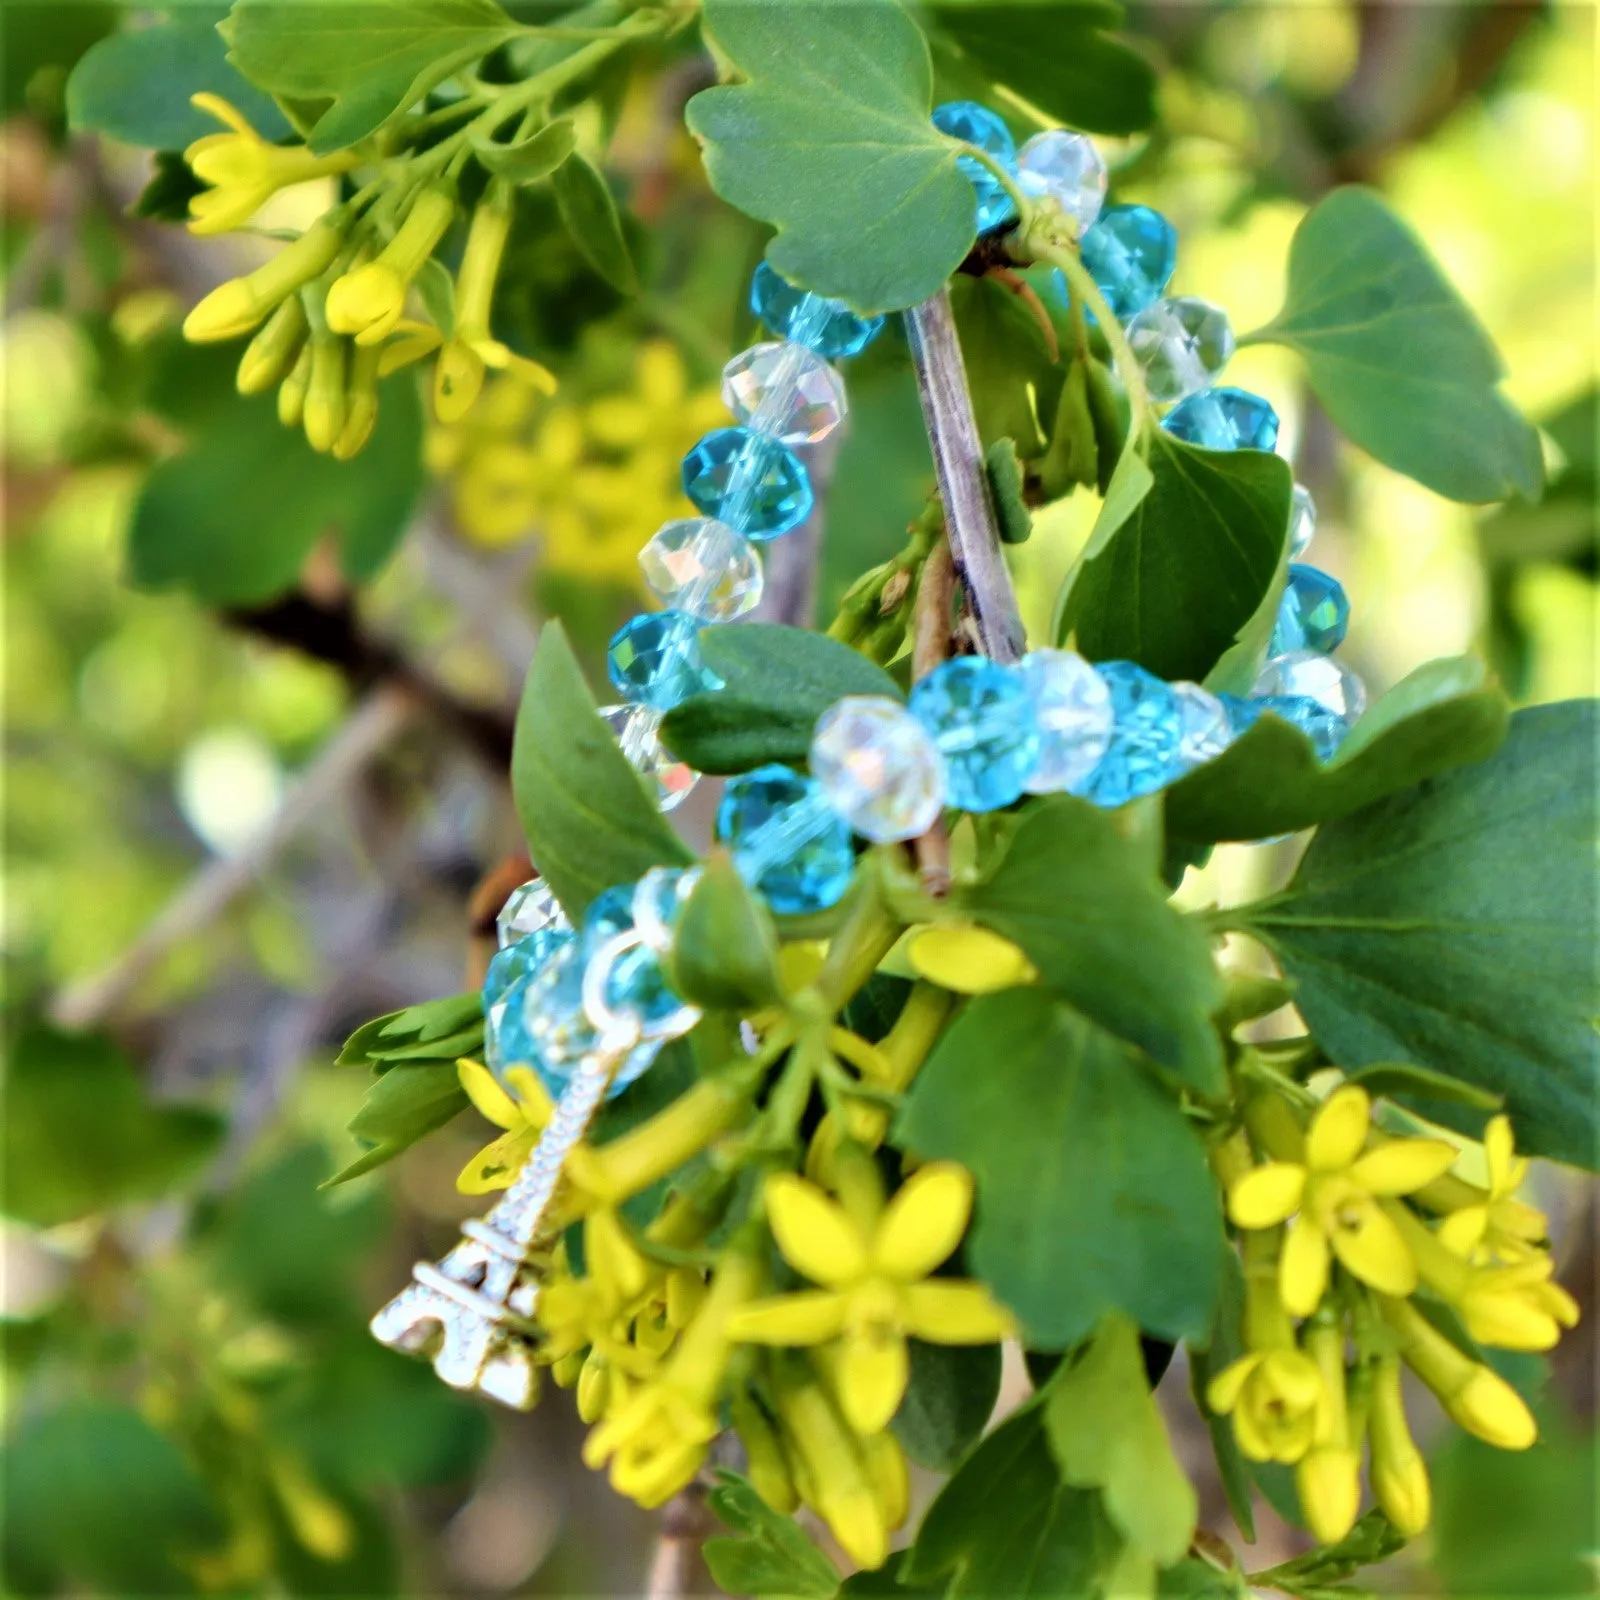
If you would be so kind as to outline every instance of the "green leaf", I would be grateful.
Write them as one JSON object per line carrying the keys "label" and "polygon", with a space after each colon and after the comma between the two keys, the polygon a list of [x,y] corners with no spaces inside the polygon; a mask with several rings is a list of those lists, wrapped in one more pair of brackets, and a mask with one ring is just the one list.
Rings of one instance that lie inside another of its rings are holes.
{"label": "green leaf", "polygon": [[223,31],[231,48],[229,59],[252,83],[274,94],[305,100],[331,98],[333,103],[316,124],[309,142],[318,155],[338,150],[372,134],[393,116],[415,104],[444,79],[516,36],[521,29],[493,0],[317,0],[317,4],[286,4],[281,0],[236,0]]}
{"label": "green leaf", "polygon": [[1452,1075],[1406,1063],[1385,1063],[1366,1067],[1348,1074],[1348,1081],[1358,1085],[1374,1097],[1408,1097],[1450,1102],[1488,1112],[1498,1111],[1504,1105],[1503,1097],[1463,1082]]}
{"label": "green leaf", "polygon": [[1100,31],[1120,25],[1123,9],[1112,0],[1035,0],[1031,3],[994,4],[987,0],[936,0],[929,10],[939,27],[954,40],[968,60],[993,81],[1006,85],[1053,118],[1096,134],[1129,134],[1150,126],[1155,119],[1156,73],[1141,54]]}
{"label": "green leaf", "polygon": [[381,1033],[385,1039],[408,1035],[423,1043],[439,1040],[457,1032],[467,1024],[481,1020],[482,1002],[479,991],[470,992],[412,1005],[386,1019]]}
{"label": "green leaf", "polygon": [[1230,1419],[1211,1410],[1206,1394],[1212,1378],[1244,1354],[1243,1327],[1245,1286],[1241,1262],[1233,1247],[1225,1243],[1220,1254],[1220,1288],[1212,1325],[1203,1343],[1197,1339],[1188,1346],[1191,1397],[1209,1432],[1219,1480],[1233,1518],[1247,1542],[1254,1543],[1256,1536],[1251,1471],[1236,1439]]}
{"label": "green leaf", "polygon": [[3,1538],[10,1593],[94,1592],[111,1595],[169,1595],[195,1592],[185,1568],[187,1558],[222,1543],[227,1530],[205,1486],[172,1442],[152,1428],[132,1406],[96,1399],[72,1399],[55,1409],[28,1417],[7,1441],[3,1462],[5,1521]]}
{"label": "green leaf", "polygon": [[778,966],[778,940],[770,911],[746,884],[725,850],[712,851],[674,929],[671,963],[674,986],[684,998],[709,1009],[748,1011],[781,1001],[783,991]]}
{"label": "green leaf", "polygon": [[982,996],[970,1003],[940,1040],[909,1092],[897,1126],[897,1142],[923,1156],[955,1158],[973,1170],[977,1183],[976,1220],[966,1248],[971,1267],[1020,1318],[1030,1348],[1064,1349],[1086,1336],[1107,1311],[1122,1310],[1147,1331],[1168,1339],[1203,1335],[1211,1323],[1222,1243],[1220,1207],[1203,1150],[1177,1103],[1144,1071],[1134,1053],[1042,990],[1031,987]]}
{"label": "green leaf", "polygon": [[194,1178],[220,1142],[226,1122],[211,1110],[191,1105],[162,1104],[150,1099],[129,1061],[111,1042],[100,1037],[62,1034],[40,1027],[24,1032],[11,1047],[4,1087],[6,1113],[0,1131],[0,1212],[35,1226],[54,1226],[119,1205],[158,1199]]}
{"label": "green leaf", "polygon": [[952,1472],[983,1432],[999,1397],[1002,1361],[999,1345],[952,1346],[910,1339],[910,1381],[891,1426],[907,1455],[920,1465],[939,1472]]}
{"label": "green leaf", "polygon": [[1078,649],[1091,660],[1126,659],[1168,680],[1203,680],[1260,607],[1278,569],[1286,538],[1293,479],[1288,463],[1274,455],[1253,451],[1215,452],[1197,449],[1158,429],[1149,442],[1150,488],[1134,501],[1140,475],[1131,465],[1126,489],[1119,494],[1116,479],[1070,582],[1061,610],[1061,637],[1074,630]]}
{"label": "green leaf", "polygon": [[530,183],[549,176],[571,156],[575,146],[576,130],[572,117],[560,117],[535,130],[503,143],[483,136],[474,135],[471,140],[475,156],[483,166],[502,177],[517,183]]}
{"label": "green leaf", "polygon": [[955,167],[960,147],[931,124],[932,76],[926,40],[897,0],[868,0],[830,8],[823,28],[814,12],[785,0],[706,0],[704,26],[745,81],[704,90],[687,104],[688,128],[702,145],[710,184],[729,204],[778,229],[767,257],[783,276],[818,293],[843,299],[862,315],[904,309],[934,294],[966,256],[976,232],[972,183]]}
{"label": "green leaf", "polygon": [[1310,386],[1341,431],[1380,461],[1449,498],[1472,503],[1502,501],[1514,492],[1535,500],[1542,489],[1542,453],[1536,432],[1498,390],[1504,367],[1489,337],[1410,229],[1371,190],[1349,186],[1328,194],[1302,219],[1291,245],[1286,303],[1275,319],[1245,341],[1287,344],[1305,358]]}
{"label": "green leaf", "polygon": [[1165,791],[1167,831],[1174,838],[1203,841],[1250,840],[1273,837],[1345,816],[1378,799],[1455,767],[1485,759],[1502,743],[1510,712],[1501,690],[1487,684],[1482,664],[1470,658],[1446,658],[1426,663],[1389,691],[1366,712],[1329,764],[1322,764],[1306,734],[1270,714],[1264,715],[1217,759],[1195,770]]}
{"label": "green leaf", "polygon": [[686,866],[694,859],[663,818],[654,799],[628,761],[599,714],[560,623],[552,620],[544,625],[518,713],[512,761],[512,789],[534,863],[575,923],[591,900],[607,887],[636,880],[653,865]]}
{"label": "green leaf", "polygon": [[1101,1507],[1099,1494],[1067,1486],[1061,1479],[1046,1436],[1041,1405],[1030,1402],[988,1435],[941,1491],[926,1514],[916,1543],[901,1568],[901,1580],[915,1585],[948,1574],[947,1600],[1092,1600],[1117,1560],[1122,1543]]}
{"label": "green leaf", "polygon": [[1065,370],[1052,361],[1039,325],[1019,297],[993,278],[961,275],[950,286],[952,309],[957,322],[967,379],[982,444],[991,447],[1004,438],[1013,441],[1019,457],[1036,458],[1046,446],[1040,420],[1054,415]]}
{"label": "green leaf", "polygon": [[831,1600],[839,1588],[839,1574],[825,1555],[812,1543],[793,1518],[774,1512],[744,1478],[728,1470],[717,1470],[717,1484],[706,1494],[710,1508],[742,1537],[715,1537],[706,1540],[703,1547],[707,1567],[718,1586],[729,1594],[801,1600]]}
{"label": "green leaf", "polygon": [[[1575,701],[1517,712],[1500,751],[1486,761],[1435,778],[1319,829],[1287,891],[1244,911],[1244,922],[1269,946],[1298,986],[1296,1002],[1323,1050],[1346,1069],[1406,1060],[1502,1095],[1522,1149],[1587,1167],[1595,1164],[1594,1108],[1600,1089],[1600,1055],[1596,1048],[1594,812],[1597,703]],[[1460,1109],[1428,1106],[1445,1121],[1462,1122]]]}
{"label": "green leaf", "polygon": [[157,465],[147,477],[134,511],[127,556],[129,578],[138,587],[151,590],[181,589],[210,604],[249,604],[265,600],[291,586],[312,547],[325,535],[336,535],[347,577],[369,579],[383,566],[405,527],[420,488],[421,409],[414,384],[400,380],[385,385],[378,425],[365,450],[348,464],[313,452],[301,433],[280,426],[273,396],[220,398],[186,452]]}
{"label": "green leaf", "polygon": [[1000,536],[1003,543],[1016,545],[1026,542],[1032,531],[1031,512],[1024,497],[1024,471],[1013,440],[1001,437],[985,452],[985,467],[994,501]]}
{"label": "green leaf", "polygon": [[562,220],[582,255],[607,282],[624,294],[637,294],[640,287],[637,272],[622,230],[621,220],[614,198],[602,175],[580,155],[570,154],[551,172],[553,187]]}
{"label": "green leaf", "polygon": [[21,111],[45,123],[53,139],[60,126],[65,88],[70,71],[92,45],[116,29],[123,16],[122,7],[97,0],[79,0],[67,7],[58,0],[8,0],[4,7],[4,48],[0,55],[0,116],[9,118]]}
{"label": "green leaf", "polygon": [[844,695],[905,696],[892,677],[862,654],[826,636],[779,625],[755,623],[706,627],[699,634],[704,660],[725,686],[720,690],[691,697],[668,713],[660,735],[670,750],[699,771],[712,774],[736,774],[773,761],[802,767],[807,762],[816,719]]}
{"label": "green leaf", "polygon": [[1221,1045],[1210,1016],[1224,996],[1205,932],[1168,903],[1163,887],[1138,846],[1123,836],[1112,816],[1080,799],[1062,795],[1030,803],[992,877],[955,897],[960,909],[1020,945],[1038,968],[1043,981],[1095,1022],[1135,1044],[1188,1085],[1213,1098],[1225,1092]]}
{"label": "green leaf", "polygon": [[141,191],[129,209],[129,215],[148,220],[183,222],[189,215],[189,206],[192,199],[207,187],[197,179],[180,154],[170,151],[158,151],[154,154],[151,179]]}
{"label": "green leaf", "polygon": [[1343,1539],[1332,1545],[1315,1549],[1265,1571],[1249,1575],[1251,1586],[1277,1588],[1291,1594],[1307,1594],[1340,1582],[1361,1568],[1387,1559],[1403,1547],[1405,1540],[1395,1529],[1381,1510],[1373,1509],[1366,1513]]}
{"label": "green leaf", "polygon": [[321,1187],[333,1187],[386,1164],[452,1119],[469,1104],[453,1057],[447,1061],[409,1062],[391,1068],[376,1079],[348,1124],[349,1132],[368,1147],[365,1152],[325,1181]]}
{"label": "green leaf", "polygon": [[217,119],[189,104],[191,95],[202,92],[218,95],[239,110],[265,140],[280,140],[290,133],[289,125],[272,99],[251,85],[227,60],[225,44],[215,25],[225,8],[185,8],[169,21],[116,33],[98,42],[81,58],[68,81],[65,101],[72,129],[100,133],[128,144],[169,152],[180,150],[206,135],[226,131]]}
{"label": "green leaf", "polygon": [[1086,1349],[1052,1378],[1044,1401],[1045,1428],[1064,1481],[1074,1487],[1101,1489],[1107,1515],[1129,1543],[1160,1565],[1173,1565],[1187,1553],[1198,1519],[1198,1494],[1176,1458],[1146,1376],[1137,1327],[1124,1316],[1113,1313],[1104,1320]]}

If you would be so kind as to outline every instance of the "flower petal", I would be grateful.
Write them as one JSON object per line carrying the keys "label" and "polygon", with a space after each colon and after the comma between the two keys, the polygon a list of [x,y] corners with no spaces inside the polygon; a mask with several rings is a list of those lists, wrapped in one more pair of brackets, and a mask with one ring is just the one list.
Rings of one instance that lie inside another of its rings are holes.
{"label": "flower petal", "polygon": [[190,96],[190,104],[195,108],[217,119],[240,135],[260,142],[260,136],[245,116],[224,98],[208,91],[201,91]]}
{"label": "flower petal", "polygon": [[1328,1242],[1320,1228],[1307,1218],[1301,1218],[1288,1232],[1280,1262],[1280,1293],[1285,1309],[1295,1316],[1309,1315],[1319,1304],[1327,1284],[1329,1265]]}
{"label": "flower petal", "polygon": [[1350,1169],[1350,1176],[1371,1194],[1395,1196],[1413,1193],[1444,1174],[1454,1163],[1457,1153],[1453,1146],[1444,1141],[1417,1138],[1395,1140],[1368,1151],[1355,1160]]}
{"label": "flower petal", "polygon": [[1286,1220],[1299,1208],[1304,1194],[1307,1169],[1296,1164],[1284,1162],[1269,1162],[1252,1170],[1235,1183],[1228,1195],[1228,1212],[1236,1225],[1248,1229],[1259,1229],[1273,1226]]}
{"label": "flower petal", "polygon": [[1455,1255],[1468,1259],[1483,1241],[1489,1220],[1488,1206],[1466,1206],[1443,1219],[1436,1236]]}
{"label": "flower petal", "polygon": [[938,1161],[925,1164],[895,1193],[882,1216],[874,1236],[871,1253],[873,1264],[884,1273],[906,1283],[922,1278],[950,1256],[959,1243],[971,1213],[974,1181],[967,1169],[954,1162]]}
{"label": "flower petal", "polygon": [[491,339],[480,339],[473,342],[473,350],[486,366],[499,371],[506,371],[534,390],[551,395],[557,391],[558,383],[553,373],[542,364],[517,354],[502,342]]}
{"label": "flower petal", "polygon": [[396,336],[384,348],[380,356],[379,377],[386,377],[439,348],[443,341],[442,333],[436,327],[407,319],[398,323],[394,330]]}
{"label": "flower petal", "polygon": [[1228,1365],[1212,1379],[1206,1390],[1206,1403],[1215,1414],[1224,1415],[1233,1410],[1248,1379],[1265,1357],[1259,1352],[1251,1352]]}
{"label": "flower petal", "polygon": [[1346,1084],[1335,1091],[1316,1114],[1307,1135],[1307,1165],[1314,1170],[1335,1171],[1349,1166],[1360,1153],[1369,1129],[1371,1105],[1368,1095],[1359,1086]]}
{"label": "flower petal", "polygon": [[462,1194],[484,1194],[509,1187],[531,1152],[536,1136],[531,1129],[524,1128],[506,1133],[479,1151],[466,1165],[456,1179],[456,1187]]}
{"label": "flower petal", "polygon": [[908,1286],[902,1293],[903,1314],[907,1332],[930,1342],[954,1345],[990,1343],[1007,1338],[1015,1332],[1015,1321],[981,1283],[963,1280],[931,1279]]}
{"label": "flower petal", "polygon": [[840,1405],[846,1421],[860,1435],[874,1434],[887,1426],[903,1399],[909,1376],[909,1356],[903,1335],[864,1331],[844,1337],[834,1371]]}
{"label": "flower petal", "polygon": [[464,1057],[457,1062],[458,1077],[463,1088],[474,1106],[488,1121],[505,1130],[521,1129],[526,1120],[513,1099],[482,1063]]}
{"label": "flower petal", "polygon": [[1332,1247],[1339,1260],[1354,1276],[1383,1293],[1399,1297],[1407,1296],[1415,1290],[1418,1281],[1416,1263],[1397,1225],[1377,1204],[1370,1202],[1341,1207],[1341,1216],[1349,1214],[1352,1219],[1330,1229]]}
{"label": "flower petal", "polygon": [[919,975],[947,989],[964,994],[983,994],[1031,983],[1037,979],[1037,971],[1025,953],[1011,941],[987,929],[970,924],[944,923],[930,926],[914,934],[907,947],[908,960]]}
{"label": "flower petal", "polygon": [[861,1278],[867,1270],[868,1253],[865,1241],[842,1207],[814,1185],[790,1173],[778,1173],[766,1180],[765,1197],[770,1227],[785,1258],[805,1276],[830,1288]]}
{"label": "flower petal", "polygon": [[1508,1117],[1501,1114],[1490,1119],[1484,1131],[1483,1140],[1491,1192],[1497,1195],[1511,1192],[1516,1186],[1510,1181],[1515,1152],[1513,1131]]}
{"label": "flower petal", "polygon": [[542,1130],[553,1114],[554,1107],[548,1091],[531,1067],[524,1065],[514,1065],[504,1069],[504,1078],[516,1095],[518,1113],[529,1124]]}
{"label": "flower petal", "polygon": [[844,1328],[848,1306],[846,1297],[831,1290],[809,1290],[750,1302],[732,1313],[727,1324],[727,1335],[735,1341],[781,1346],[810,1346],[837,1337]]}

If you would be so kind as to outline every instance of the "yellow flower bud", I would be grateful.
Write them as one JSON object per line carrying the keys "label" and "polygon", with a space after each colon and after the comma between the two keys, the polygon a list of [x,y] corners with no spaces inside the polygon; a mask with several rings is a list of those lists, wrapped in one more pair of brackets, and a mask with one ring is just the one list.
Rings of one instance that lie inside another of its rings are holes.
{"label": "yellow flower bud", "polygon": [[189,342],[217,342],[240,336],[260,324],[286,297],[326,270],[337,256],[344,237],[341,224],[324,218],[253,273],[227,282],[203,298],[188,315],[182,329]]}
{"label": "yellow flower bud", "polygon": [[302,346],[294,365],[279,387],[277,407],[279,422],[290,430],[300,427],[304,416],[305,403],[311,375],[311,348],[309,343]]}
{"label": "yellow flower bud", "polygon": [[1425,1464],[1412,1439],[1405,1414],[1398,1357],[1388,1355],[1379,1360],[1374,1371],[1369,1418],[1372,1486],[1379,1504],[1401,1534],[1411,1538],[1424,1531],[1431,1517],[1431,1492]]}
{"label": "yellow flower bud", "polygon": [[330,288],[327,304],[328,323],[334,331],[355,336],[360,343],[379,343],[399,324],[408,288],[450,226],[455,206],[453,192],[441,186],[424,189],[413,203],[406,220],[376,260],[341,276]]}
{"label": "yellow flower bud", "polygon": [[604,1356],[594,1349],[583,1362],[577,1381],[576,1402],[579,1418],[587,1424],[594,1424],[606,1413],[612,1394],[612,1369]]}
{"label": "yellow flower bud", "polygon": [[237,372],[236,383],[239,394],[252,395],[264,393],[280,382],[293,366],[305,342],[307,323],[303,305],[298,295],[291,295],[272,314],[245,350]]}
{"label": "yellow flower bud", "polygon": [[1359,1453],[1347,1447],[1327,1445],[1313,1448],[1296,1467],[1296,1485],[1302,1509],[1312,1533],[1324,1544],[1335,1543],[1347,1534],[1356,1521],[1361,1498]]}
{"label": "yellow flower bud", "polygon": [[586,1364],[586,1353],[582,1348],[565,1354],[553,1363],[550,1369],[552,1377],[557,1386],[564,1389],[572,1388],[579,1379]]}
{"label": "yellow flower bud", "polygon": [[339,1562],[349,1555],[355,1541],[355,1530],[345,1510],[323,1490],[300,1461],[283,1450],[274,1449],[266,1451],[265,1464],[269,1478],[297,1542],[308,1552],[326,1562]]}
{"label": "yellow flower bud", "polygon": [[778,1432],[762,1407],[747,1389],[739,1388],[730,1399],[730,1419],[745,1449],[748,1478],[765,1503],[781,1515],[791,1515],[797,1508],[799,1500],[793,1476]]}
{"label": "yellow flower bud", "polygon": [[357,346],[353,348],[350,360],[344,426],[331,452],[338,461],[349,461],[364,448],[375,428],[379,411],[378,368],[381,353],[377,346]]}
{"label": "yellow flower bud", "polygon": [[862,1452],[886,1526],[891,1529],[898,1528],[905,1520],[909,1510],[910,1496],[909,1468],[902,1448],[892,1432],[884,1430],[861,1439]]}
{"label": "yellow flower bud", "polygon": [[310,379],[305,398],[304,427],[307,440],[318,453],[329,453],[341,435],[345,423],[347,348],[345,340],[329,336],[312,338]]}

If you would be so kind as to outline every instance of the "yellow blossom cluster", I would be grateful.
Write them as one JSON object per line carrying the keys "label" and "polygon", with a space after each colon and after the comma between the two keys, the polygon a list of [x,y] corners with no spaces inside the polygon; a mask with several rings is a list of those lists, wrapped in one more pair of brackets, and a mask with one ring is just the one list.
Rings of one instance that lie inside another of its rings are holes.
{"label": "yellow blossom cluster", "polygon": [[1246,1277],[1245,1354],[1211,1380],[1207,1402],[1231,1418],[1240,1448],[1250,1459],[1294,1464],[1302,1507],[1317,1538],[1332,1543],[1349,1531],[1360,1510],[1362,1453],[1366,1448],[1373,1496],[1400,1532],[1414,1536],[1430,1521],[1431,1497],[1426,1468],[1409,1432],[1401,1391],[1401,1364],[1409,1366],[1462,1427],[1502,1449],[1526,1449],[1537,1437],[1534,1419],[1518,1393],[1476,1354],[1476,1344],[1518,1351],[1547,1351],[1578,1318],[1578,1304],[1554,1280],[1543,1215],[1515,1196],[1528,1164],[1515,1155],[1510,1121],[1497,1115],[1486,1129],[1483,1154],[1489,1185],[1481,1188],[1453,1172],[1461,1152],[1444,1139],[1388,1136],[1374,1124],[1369,1096],[1347,1083],[1330,1094],[1304,1125],[1290,1099],[1269,1092],[1246,1106],[1246,1128],[1217,1154],[1231,1221],[1242,1231]]}

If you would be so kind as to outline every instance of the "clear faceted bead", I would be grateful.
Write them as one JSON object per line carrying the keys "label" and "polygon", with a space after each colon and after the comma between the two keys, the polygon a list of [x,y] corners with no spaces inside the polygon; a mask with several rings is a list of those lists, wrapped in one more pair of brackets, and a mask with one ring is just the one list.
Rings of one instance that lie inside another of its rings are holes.
{"label": "clear faceted bead", "polygon": [[723,370],[722,398],[731,413],[742,423],[789,446],[816,444],[833,432],[845,418],[847,403],[843,381],[832,367],[804,345],[791,341],[759,343],[733,357]]}
{"label": "clear faceted bead", "polygon": [[1276,443],[1280,421],[1271,405],[1264,398],[1235,387],[1216,387],[1191,395],[1164,417],[1162,425],[1170,434],[1191,444],[1213,450],[1253,449],[1270,453]]}
{"label": "clear faceted bead", "polygon": [[1296,483],[1293,490],[1290,514],[1288,542],[1290,559],[1298,559],[1309,547],[1315,534],[1317,513],[1314,498],[1304,485]]}
{"label": "clear faceted bead", "polygon": [[1349,732],[1351,724],[1346,718],[1312,698],[1301,695],[1270,695],[1255,702],[1263,713],[1269,713],[1297,728],[1310,739],[1319,760],[1326,762],[1332,758]]}
{"label": "clear faceted bead", "polygon": [[1197,766],[1213,760],[1223,753],[1234,736],[1228,709],[1219,697],[1192,682],[1177,682],[1170,686],[1179,704],[1181,716],[1179,753],[1186,766]]}
{"label": "clear faceted bead", "polygon": [[1352,725],[1365,709],[1367,696],[1364,684],[1356,674],[1338,660],[1316,651],[1301,650],[1268,659],[1251,691],[1256,696],[1299,696],[1313,700]]}
{"label": "clear faceted bead", "polygon": [[1143,370],[1151,398],[1161,403],[1177,402],[1210,386],[1234,352],[1235,340],[1226,311],[1210,302],[1192,295],[1159,299],[1132,318],[1125,327],[1129,343]]}
{"label": "clear faceted bead", "polygon": [[1269,646],[1269,656],[1277,657],[1298,651],[1332,652],[1342,644],[1348,628],[1350,605],[1342,586],[1330,575],[1311,565],[1290,563],[1288,578]]}
{"label": "clear faceted bead", "polygon": [[788,283],[765,261],[756,267],[751,286],[751,309],[766,327],[782,338],[803,344],[830,361],[857,355],[878,335],[884,324],[884,317],[861,318],[843,302],[801,290]]}
{"label": "clear faceted bead", "polygon": [[873,842],[882,843],[918,837],[932,826],[944,805],[944,770],[939,752],[927,730],[901,703],[887,697],[847,696],[835,703],[817,722],[810,753],[810,768],[832,807],[855,831]]}
{"label": "clear faceted bead", "polygon": [[1181,704],[1170,685],[1131,662],[1098,662],[1098,669],[1111,691],[1114,721],[1108,749],[1083,789],[1085,796],[1100,806],[1114,808],[1159,789],[1183,773],[1187,765],[1182,753],[1183,715]]}
{"label": "clear faceted bead", "polygon": [[1176,268],[1177,232],[1166,218],[1147,206],[1110,206],[1084,234],[1080,243],[1081,257],[1113,313],[1123,322],[1160,297]]}
{"label": "clear faceted bead", "polygon": [[700,619],[676,610],[637,614],[614,634],[608,650],[608,671],[613,685],[629,701],[665,712],[693,694],[721,687],[720,680],[704,665],[699,646]]}
{"label": "clear faceted bead", "polygon": [[911,712],[932,735],[945,764],[948,804],[969,812],[988,812],[1017,801],[1038,766],[1041,740],[1032,698],[1019,673],[979,656],[967,656],[944,662],[913,686],[909,702]]}
{"label": "clear faceted bead", "polygon": [[[1002,119],[982,105],[971,101],[955,101],[942,104],[933,109],[932,122],[942,133],[982,149],[1011,172],[1017,171],[1017,153],[1013,137]],[[986,233],[1016,218],[1015,207],[1010,197],[991,171],[974,157],[964,155],[957,159],[957,167],[972,182],[976,196],[976,225],[978,233]]]}
{"label": "clear faceted bead", "polygon": [[647,585],[667,607],[709,620],[729,621],[747,613],[759,603],[763,588],[763,575],[759,557],[746,536],[711,517],[675,519],[664,524],[639,553],[639,561]]}
{"label": "clear faceted bead", "polygon": [[747,882],[765,897],[774,911],[784,914],[803,914],[826,909],[843,897],[854,872],[854,854],[849,827],[833,808],[819,782],[780,764],[770,764],[729,780],[717,816],[717,834],[730,848],[734,863]]}
{"label": "clear faceted bead", "polygon": [[663,812],[671,811],[685,799],[699,781],[699,774],[667,751],[659,741],[660,714],[644,706],[625,704],[601,708],[599,714],[618,741],[624,754],[637,771],[655,786],[658,804]]}
{"label": "clear faceted bead", "polygon": [[707,433],[684,459],[682,473],[684,489],[690,500],[704,513],[758,541],[772,539],[800,524],[811,511],[814,496],[806,468],[785,445],[738,425]]}
{"label": "clear faceted bead", "polygon": [[553,892],[542,878],[534,878],[520,885],[511,892],[497,916],[497,935],[499,947],[505,948],[552,925],[565,925],[565,917]]}
{"label": "clear faceted bead", "polygon": [[1025,142],[1017,156],[1018,187],[1031,198],[1052,200],[1073,223],[1075,236],[1079,236],[1097,220],[1104,202],[1108,179],[1105,162],[1092,142],[1084,135],[1054,129],[1034,136]]}
{"label": "clear faceted bead", "polygon": [[1017,670],[1031,698],[1040,738],[1038,766],[1024,785],[1026,792],[1039,793],[1075,790],[1090,776],[1109,744],[1113,720],[1110,689],[1092,665],[1074,652],[1044,647],[1026,654]]}
{"label": "clear faceted bead", "polygon": [[664,953],[671,948],[674,929],[678,918],[700,880],[702,870],[698,867],[684,868],[655,867],[648,870],[635,887],[632,899],[633,920],[647,946],[658,953]]}

